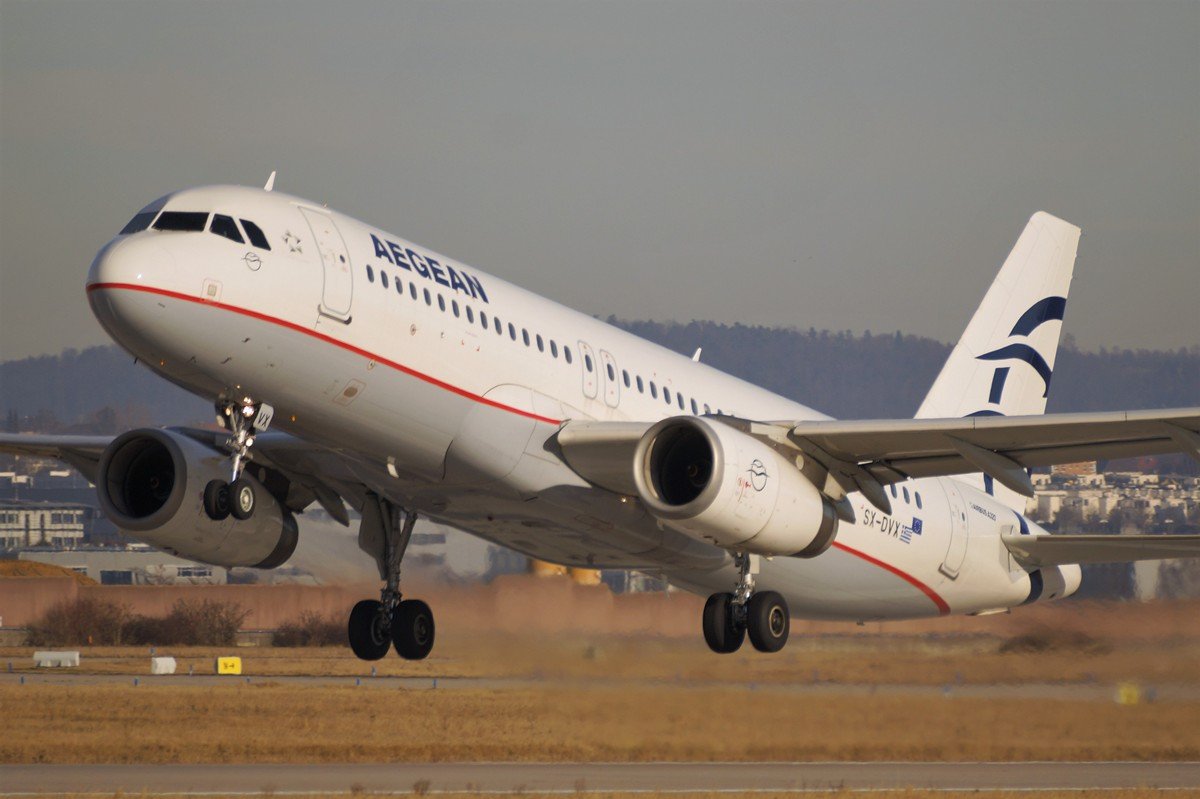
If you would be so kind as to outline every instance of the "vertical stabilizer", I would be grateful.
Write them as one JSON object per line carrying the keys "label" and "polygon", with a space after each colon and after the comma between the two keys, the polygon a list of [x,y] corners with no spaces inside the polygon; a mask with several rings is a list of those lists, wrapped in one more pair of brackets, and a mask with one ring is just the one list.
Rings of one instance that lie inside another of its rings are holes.
{"label": "vertical stabilizer", "polygon": [[[945,418],[1000,415],[1007,416],[1044,414],[1081,230],[1045,212],[1034,213],[916,414],[916,418]],[[1016,494],[1004,499],[1017,505]],[[996,492],[1011,493],[996,486]]]}

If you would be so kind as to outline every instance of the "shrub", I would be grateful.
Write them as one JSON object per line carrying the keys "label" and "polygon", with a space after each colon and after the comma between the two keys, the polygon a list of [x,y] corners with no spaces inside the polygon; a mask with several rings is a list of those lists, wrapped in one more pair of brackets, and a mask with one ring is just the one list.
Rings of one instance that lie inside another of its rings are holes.
{"label": "shrub", "polygon": [[281,647],[322,646],[332,646],[345,644],[347,635],[345,620],[335,616],[324,617],[314,612],[306,611],[300,615],[299,620],[281,624],[273,635],[273,645]]}
{"label": "shrub", "polygon": [[89,598],[81,598],[56,604],[39,620],[30,626],[27,639],[30,646],[94,645],[196,645],[219,646],[234,644],[237,631],[250,613],[238,604],[208,600],[178,600],[165,618],[129,614],[127,607]]}
{"label": "shrub", "polygon": [[32,646],[96,645],[118,645],[124,643],[124,630],[130,619],[128,608],[114,603],[86,597],[82,597],[72,600],[65,600],[52,606],[41,619],[30,625],[27,635],[28,644]]}

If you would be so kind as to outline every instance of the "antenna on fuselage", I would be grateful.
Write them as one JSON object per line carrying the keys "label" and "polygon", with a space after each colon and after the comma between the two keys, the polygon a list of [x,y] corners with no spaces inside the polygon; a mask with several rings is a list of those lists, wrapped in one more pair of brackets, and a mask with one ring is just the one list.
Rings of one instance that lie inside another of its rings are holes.
{"label": "antenna on fuselage", "polygon": [[702,351],[702,348],[697,348],[692,357],[692,360],[699,363]]}
{"label": "antenna on fuselage", "polygon": [[273,189],[276,177],[277,171],[272,171],[264,187],[265,191],[269,192],[273,191]]}

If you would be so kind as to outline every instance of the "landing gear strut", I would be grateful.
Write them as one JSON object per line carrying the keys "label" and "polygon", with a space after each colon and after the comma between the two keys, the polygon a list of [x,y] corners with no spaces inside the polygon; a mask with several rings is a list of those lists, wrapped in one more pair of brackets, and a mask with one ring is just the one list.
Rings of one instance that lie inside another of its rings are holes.
{"label": "landing gear strut", "polygon": [[403,600],[400,590],[401,564],[417,518],[417,514],[403,509],[371,493],[364,506],[358,544],[376,559],[384,583],[379,600],[362,600],[355,605],[348,620],[348,637],[351,648],[361,660],[378,660],[385,656],[391,644],[404,659],[419,660],[428,656],[434,644],[435,626],[432,611],[425,602],[418,600]]}
{"label": "landing gear strut", "polygon": [[777,591],[754,592],[754,587],[757,559],[745,553],[737,553],[734,558],[739,570],[739,579],[733,593],[715,593],[708,598],[702,615],[702,627],[706,643],[715,652],[724,654],[738,651],[748,633],[754,647],[763,652],[776,652],[782,649],[787,640],[789,631],[789,613],[786,601]]}
{"label": "landing gear strut", "polygon": [[214,479],[206,485],[204,493],[204,508],[208,517],[220,521],[231,515],[240,520],[249,519],[253,514],[257,504],[257,497],[254,484],[242,476],[244,466],[250,459],[250,448],[254,442],[254,435],[269,428],[275,410],[269,404],[256,402],[249,396],[237,402],[225,400],[216,402],[217,421],[232,434],[225,442],[232,453],[231,482]]}

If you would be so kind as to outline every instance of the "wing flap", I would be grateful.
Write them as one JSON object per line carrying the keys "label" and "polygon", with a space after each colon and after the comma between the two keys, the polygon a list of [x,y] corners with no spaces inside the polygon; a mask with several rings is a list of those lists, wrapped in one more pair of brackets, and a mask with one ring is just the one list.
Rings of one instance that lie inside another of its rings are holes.
{"label": "wing flap", "polygon": [[1114,563],[1164,559],[1200,557],[1200,535],[1004,535],[1001,539],[1017,561],[1029,569],[1054,565],[1097,563]]}

